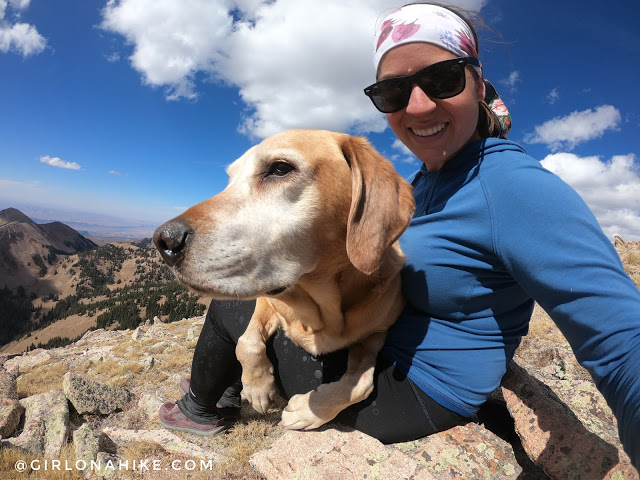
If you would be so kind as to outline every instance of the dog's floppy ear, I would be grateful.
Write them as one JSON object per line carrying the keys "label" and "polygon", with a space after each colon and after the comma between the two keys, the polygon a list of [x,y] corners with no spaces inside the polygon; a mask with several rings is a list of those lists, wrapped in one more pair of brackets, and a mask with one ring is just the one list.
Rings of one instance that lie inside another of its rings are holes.
{"label": "dog's floppy ear", "polygon": [[372,147],[366,139],[359,137],[345,136],[341,145],[342,151],[351,168],[352,188],[352,196],[347,229],[347,254],[353,265],[365,274],[371,274],[378,269],[387,250],[407,228],[414,212],[415,204],[411,186],[397,173],[392,164]]}

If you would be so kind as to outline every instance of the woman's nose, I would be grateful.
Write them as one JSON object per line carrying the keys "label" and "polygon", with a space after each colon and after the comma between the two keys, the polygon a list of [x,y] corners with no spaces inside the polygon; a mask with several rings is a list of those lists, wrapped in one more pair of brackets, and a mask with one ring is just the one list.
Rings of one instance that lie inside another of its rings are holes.
{"label": "woman's nose", "polygon": [[437,104],[417,85],[413,85],[410,97],[406,109],[406,113],[413,115],[418,115],[428,113],[434,110]]}

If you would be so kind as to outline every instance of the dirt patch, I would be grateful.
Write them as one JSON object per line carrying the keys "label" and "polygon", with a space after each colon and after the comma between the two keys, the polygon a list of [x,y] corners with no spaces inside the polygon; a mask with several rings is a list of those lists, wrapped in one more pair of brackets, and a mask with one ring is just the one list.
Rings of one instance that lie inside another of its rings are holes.
{"label": "dirt patch", "polygon": [[20,353],[26,350],[31,344],[38,345],[38,343],[45,343],[55,337],[67,338],[74,339],[96,325],[96,316],[91,317],[85,316],[73,315],[54,323],[40,330],[32,332],[30,336],[8,344],[0,348],[0,352],[9,354],[14,353]]}

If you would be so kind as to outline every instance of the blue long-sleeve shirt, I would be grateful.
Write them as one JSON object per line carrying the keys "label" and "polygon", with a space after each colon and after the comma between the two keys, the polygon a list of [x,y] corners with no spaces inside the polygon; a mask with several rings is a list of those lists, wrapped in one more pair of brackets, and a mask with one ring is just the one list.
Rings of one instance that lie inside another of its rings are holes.
{"label": "blue long-sleeve shirt", "polygon": [[581,197],[561,179],[544,168],[515,143],[498,139],[484,139],[471,144],[439,171],[429,172],[423,167],[412,180],[417,212],[399,242],[409,261],[401,274],[408,306],[390,330],[383,353],[428,394],[445,407],[466,416],[472,416],[498,386],[523,335],[527,333],[534,300],[545,309],[569,341],[578,361],[588,369],[618,420],[620,438],[635,467],[640,466],[640,292],[624,270],[618,255]]}

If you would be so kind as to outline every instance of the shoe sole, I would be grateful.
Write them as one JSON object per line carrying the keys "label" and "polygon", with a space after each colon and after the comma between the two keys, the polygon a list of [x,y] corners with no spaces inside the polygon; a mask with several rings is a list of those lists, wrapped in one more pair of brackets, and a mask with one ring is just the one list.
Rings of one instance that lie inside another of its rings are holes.
{"label": "shoe sole", "polygon": [[216,436],[221,434],[225,432],[228,428],[226,425],[222,425],[214,429],[208,431],[204,431],[195,429],[188,427],[182,427],[173,425],[166,423],[161,419],[159,419],[161,424],[168,430],[178,431],[186,433],[189,433],[200,436]]}

